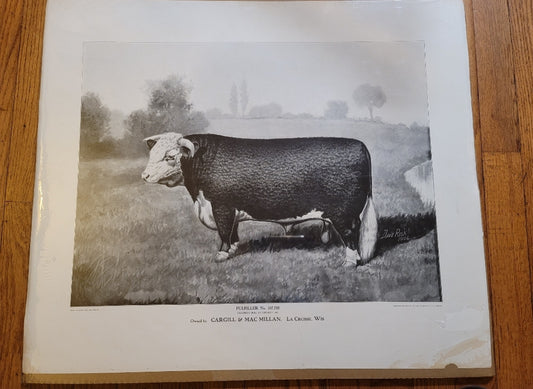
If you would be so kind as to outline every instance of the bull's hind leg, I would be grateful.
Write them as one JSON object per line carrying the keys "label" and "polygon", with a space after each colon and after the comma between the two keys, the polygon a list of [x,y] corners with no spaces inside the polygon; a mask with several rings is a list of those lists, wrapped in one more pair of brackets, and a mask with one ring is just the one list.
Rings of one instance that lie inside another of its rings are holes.
{"label": "bull's hind leg", "polygon": [[213,214],[221,240],[221,246],[214,260],[218,262],[224,261],[235,255],[238,245],[238,222],[236,219],[236,213],[234,209],[223,207],[213,207]]}
{"label": "bull's hind leg", "polygon": [[338,218],[333,217],[331,218],[333,225],[339,234],[345,246],[345,256],[343,265],[348,266],[354,266],[359,264],[361,260],[358,250],[358,239],[360,226],[360,222],[358,219],[350,220],[344,215]]}
{"label": "bull's hind leg", "polygon": [[[335,225],[341,235],[346,247],[345,266],[359,265],[367,262],[373,257],[377,241],[378,227],[378,218],[371,195],[368,195],[365,201],[363,209],[356,209],[356,217],[347,223],[347,219],[342,218],[346,216],[339,217],[340,222]],[[362,198],[355,203],[363,204]]]}
{"label": "bull's hind leg", "polygon": [[378,235],[378,217],[371,194],[369,195],[360,216],[361,224],[358,243],[359,248],[359,252],[364,262],[368,261],[374,256]]}
{"label": "bull's hind leg", "polygon": [[359,265],[361,261],[361,257],[359,253],[358,240],[360,228],[360,222],[357,218],[352,221],[351,227],[347,236],[342,236],[345,240],[346,248],[344,266],[355,266]]}

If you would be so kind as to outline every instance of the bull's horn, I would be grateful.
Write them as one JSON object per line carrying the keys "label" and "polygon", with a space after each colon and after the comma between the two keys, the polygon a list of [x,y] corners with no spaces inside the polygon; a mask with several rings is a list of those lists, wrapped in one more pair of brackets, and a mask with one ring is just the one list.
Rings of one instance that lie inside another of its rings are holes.
{"label": "bull's horn", "polygon": [[[194,157],[195,149],[194,144],[189,140],[185,138],[181,138],[178,142],[178,144],[182,149],[182,154],[186,155],[190,158]],[[185,153],[184,154],[183,149],[185,149]]]}

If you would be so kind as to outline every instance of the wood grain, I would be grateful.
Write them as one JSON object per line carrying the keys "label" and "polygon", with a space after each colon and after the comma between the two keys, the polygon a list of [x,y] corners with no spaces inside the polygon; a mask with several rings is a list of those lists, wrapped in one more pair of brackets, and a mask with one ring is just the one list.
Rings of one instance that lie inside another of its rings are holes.
{"label": "wood grain", "polygon": [[0,366],[1,388],[15,388],[20,387],[22,376],[22,346],[24,310],[26,297],[29,248],[31,229],[27,229],[28,223],[31,219],[32,205],[28,203],[6,203],[4,210],[4,218],[1,222],[4,226],[2,237],[3,244],[0,250],[0,254],[2,269],[0,276],[3,291],[0,295],[0,320],[1,324],[0,349],[1,361]]}
{"label": "wood grain", "polygon": [[418,389],[455,389],[455,381],[457,380],[451,379],[446,380],[436,379],[418,379],[414,381],[414,387]]}
{"label": "wood grain", "polygon": [[25,1],[24,15],[22,23],[21,42],[18,58],[18,74],[13,111],[13,117],[11,141],[9,157],[9,167],[6,188],[6,201],[16,201],[31,202],[33,198],[35,163],[35,157],[37,134],[41,69],[42,43],[44,28],[45,6],[43,1]]}
{"label": "wood grain", "polygon": [[[475,149],[479,151],[482,150],[481,124],[479,102],[479,92],[477,74],[477,66],[476,47],[475,36],[473,2],[475,0],[464,0],[464,4],[466,24],[467,38],[469,57],[469,64],[472,105],[472,113]],[[482,158],[482,152],[476,152],[476,164],[478,183],[478,187],[480,188],[481,198],[483,198],[483,181]],[[484,203],[482,203],[482,208],[484,207]]]}
{"label": "wood grain", "polygon": [[479,100],[484,102],[479,106],[482,131],[482,137],[483,151],[519,151],[520,145],[516,103],[515,82],[513,68],[513,55],[511,43],[508,5],[506,0],[472,0],[475,41],[475,55],[477,66],[478,94]]}
{"label": "wood grain", "polygon": [[[531,303],[533,263],[533,175],[533,10],[531,0],[465,0],[465,6],[469,41],[472,96],[479,179],[482,191],[495,351],[496,378],[485,378],[446,380],[338,380],[243,382],[179,384],[121,385],[25,385],[26,388],[96,388],[113,389],[124,388],[197,389],[292,388],[433,388],[437,389],[462,388],[468,385],[478,385],[488,388],[533,388],[533,308]],[[38,0],[5,0],[0,3],[0,158],[0,242],[0,330],[0,387],[20,389],[22,335],[33,187],[42,39],[45,2]]]}
{"label": "wood grain", "polygon": [[[17,66],[19,57],[21,34],[23,2],[16,0],[11,0],[0,3],[0,34],[2,49],[0,52],[0,205],[0,220],[3,220],[4,207],[3,207],[6,191],[7,176],[11,135],[11,128],[13,113],[13,108],[17,75]],[[0,237],[2,234],[2,226],[0,223]]]}
{"label": "wood grain", "polygon": [[[495,343],[495,358],[499,372],[497,379],[498,384],[505,382],[506,387],[533,387],[533,321],[528,254],[521,158],[520,153],[485,153],[483,161],[486,203],[490,205],[487,209],[489,273],[491,282],[500,286],[491,294],[492,302],[493,335]],[[500,345],[506,344],[505,348]]]}
{"label": "wood grain", "polygon": [[533,283],[533,162],[533,3],[528,0],[514,1],[514,6],[510,8],[512,43],[514,53],[515,75],[517,82],[517,99],[520,128],[522,166],[524,190],[528,236],[528,246],[529,250],[531,282]]}

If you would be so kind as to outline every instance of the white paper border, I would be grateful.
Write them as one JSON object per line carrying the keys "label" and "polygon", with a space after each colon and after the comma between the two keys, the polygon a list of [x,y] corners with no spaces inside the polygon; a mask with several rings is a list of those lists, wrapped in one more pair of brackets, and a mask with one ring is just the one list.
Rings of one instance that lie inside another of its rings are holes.
{"label": "white paper border", "polygon": [[[491,366],[491,349],[487,290],[479,199],[475,165],[467,49],[463,6],[461,0],[340,2],[180,2],[127,0],[48,0],[44,46],[39,125],[39,143],[24,351],[24,373],[78,373],[146,371],[342,368],[380,369],[391,368],[443,368],[451,362],[462,368],[485,368]],[[73,252],[82,67],[82,41],[147,42],[278,42],[413,41],[423,40],[426,46],[430,127],[435,184],[443,302],[424,304],[362,303],[279,304],[283,315],[324,315],[328,320],[298,325],[262,323],[256,325],[227,323],[202,326],[190,324],[190,317],[235,315],[235,305],[197,306],[137,306],[70,309],[69,297]]]}

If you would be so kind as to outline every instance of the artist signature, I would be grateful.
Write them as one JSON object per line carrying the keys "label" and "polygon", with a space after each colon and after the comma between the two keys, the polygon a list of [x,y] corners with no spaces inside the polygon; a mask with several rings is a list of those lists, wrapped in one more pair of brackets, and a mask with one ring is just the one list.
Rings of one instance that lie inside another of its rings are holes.
{"label": "artist signature", "polygon": [[394,230],[390,230],[386,229],[383,232],[382,239],[393,238],[397,239],[401,241],[405,241],[409,240],[407,230],[398,228]]}

